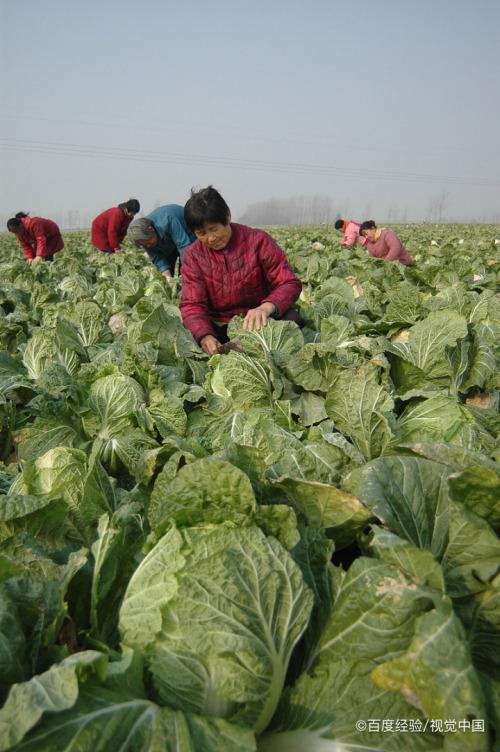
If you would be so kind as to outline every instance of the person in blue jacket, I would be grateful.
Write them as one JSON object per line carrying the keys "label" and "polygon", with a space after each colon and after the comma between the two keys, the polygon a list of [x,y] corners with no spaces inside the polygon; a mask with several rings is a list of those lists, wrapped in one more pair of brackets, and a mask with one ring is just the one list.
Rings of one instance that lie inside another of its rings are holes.
{"label": "person in blue jacket", "polygon": [[155,265],[160,273],[167,277],[173,277],[176,262],[178,258],[182,259],[184,250],[197,239],[188,228],[184,220],[184,207],[175,204],[171,204],[156,208],[147,217],[138,219],[131,223],[128,229],[127,238],[133,242],[135,246],[144,248],[151,260]]}

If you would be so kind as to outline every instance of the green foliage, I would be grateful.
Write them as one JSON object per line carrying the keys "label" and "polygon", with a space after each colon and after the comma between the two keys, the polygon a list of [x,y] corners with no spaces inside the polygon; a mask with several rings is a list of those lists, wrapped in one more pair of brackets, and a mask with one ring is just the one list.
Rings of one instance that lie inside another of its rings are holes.
{"label": "green foliage", "polygon": [[[298,306],[307,326],[271,319],[260,332],[247,332],[239,316],[229,323],[229,336],[240,348],[208,359],[182,324],[179,308],[180,279],[169,284],[135,248],[116,256],[94,252],[87,233],[71,233],[53,263],[27,267],[12,236],[0,238],[0,698],[0,750],[36,750],[218,752],[332,752],[353,749],[486,752],[500,737],[500,542],[499,357],[500,323],[498,227],[434,226],[396,228],[415,260],[412,268],[367,257],[363,248],[341,248],[338,234],[327,228],[270,228],[304,283]],[[357,719],[410,719],[422,732],[376,733],[356,726]],[[442,733],[423,729],[429,720],[485,720],[485,732]]]}

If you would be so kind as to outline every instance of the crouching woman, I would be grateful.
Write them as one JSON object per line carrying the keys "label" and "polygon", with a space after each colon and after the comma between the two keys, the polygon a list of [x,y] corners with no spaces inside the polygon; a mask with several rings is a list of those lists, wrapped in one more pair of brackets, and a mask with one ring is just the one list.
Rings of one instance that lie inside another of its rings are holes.
{"label": "crouching woman", "polygon": [[412,265],[412,257],[399,238],[393,231],[387,228],[378,228],[373,220],[363,222],[360,226],[359,231],[360,236],[366,238],[366,248],[370,256],[388,261],[397,261],[407,266]]}
{"label": "crouching woman", "polygon": [[227,324],[234,315],[244,315],[243,326],[249,331],[263,328],[270,317],[294,321],[300,325],[304,322],[293,306],[301,291],[301,282],[294,273],[283,251],[271,237],[263,231],[232,222],[229,207],[217,190],[210,186],[197,192],[193,192],[184,209],[185,222],[198,239],[185,251],[182,268],[182,291],[180,308],[184,325],[208,355],[216,354],[220,344],[227,342]]}
{"label": "crouching woman", "polygon": [[64,243],[58,225],[52,220],[39,217],[31,217],[23,212],[18,212],[15,216],[7,221],[7,230],[16,235],[28,264],[32,265],[41,260],[52,261],[54,254],[64,248]]}

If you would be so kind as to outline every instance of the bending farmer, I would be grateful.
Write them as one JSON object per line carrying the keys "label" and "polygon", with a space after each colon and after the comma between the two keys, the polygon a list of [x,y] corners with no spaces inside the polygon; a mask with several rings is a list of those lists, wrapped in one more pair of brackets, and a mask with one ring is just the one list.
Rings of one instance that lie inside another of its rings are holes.
{"label": "bending farmer", "polygon": [[360,229],[360,223],[347,219],[338,219],[335,223],[334,228],[342,232],[343,236],[340,244],[352,249],[358,241],[363,247],[367,242],[365,238],[361,237],[359,233]]}
{"label": "bending farmer", "polygon": [[366,247],[370,256],[388,261],[398,261],[403,264],[409,266],[412,264],[412,257],[399,239],[393,231],[387,228],[378,228],[373,220],[369,220],[362,223],[360,227],[360,235],[367,239]]}
{"label": "bending farmer", "polygon": [[93,245],[99,250],[108,253],[120,253],[121,249],[121,244],[125,238],[128,228],[134,217],[140,210],[140,205],[138,200],[134,199],[129,199],[128,201],[106,210],[99,214],[92,222],[91,235]]}
{"label": "bending farmer", "polygon": [[15,217],[7,221],[7,229],[16,236],[28,263],[33,264],[42,259],[46,261],[53,261],[53,254],[63,249],[64,243],[58,225],[51,220],[39,217],[30,217],[23,212],[18,212]]}
{"label": "bending farmer", "polygon": [[137,247],[144,248],[151,260],[155,265],[160,273],[167,277],[173,277],[176,262],[178,258],[182,260],[185,249],[195,241],[195,237],[185,224],[183,207],[172,204],[157,208],[146,217],[136,220],[130,225],[127,236]]}
{"label": "bending farmer", "polygon": [[230,209],[217,190],[210,186],[196,193],[192,192],[184,210],[185,221],[198,239],[185,253],[182,268],[182,292],[180,308],[184,324],[208,356],[215,354],[219,345],[227,341],[227,324],[234,315],[244,315],[244,328],[260,330],[270,317],[292,320],[299,324],[303,323],[297,311],[292,308],[301,291],[301,282],[294,273],[282,250],[266,232],[231,222]]}

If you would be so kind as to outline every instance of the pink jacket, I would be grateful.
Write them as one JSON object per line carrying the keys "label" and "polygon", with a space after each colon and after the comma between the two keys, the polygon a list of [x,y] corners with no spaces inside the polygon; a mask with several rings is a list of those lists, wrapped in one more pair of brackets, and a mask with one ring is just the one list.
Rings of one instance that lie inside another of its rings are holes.
{"label": "pink jacket", "polygon": [[367,242],[366,238],[360,236],[359,233],[360,223],[355,222],[350,220],[345,220],[343,228],[343,238],[341,244],[351,248],[355,246],[356,242],[358,242],[362,245],[365,246]]}
{"label": "pink jacket", "polygon": [[392,230],[386,228],[382,228],[380,238],[374,242],[368,241],[366,245],[370,256],[382,259],[388,261],[398,261],[403,264],[408,266],[412,264],[412,257],[399,239]]}

